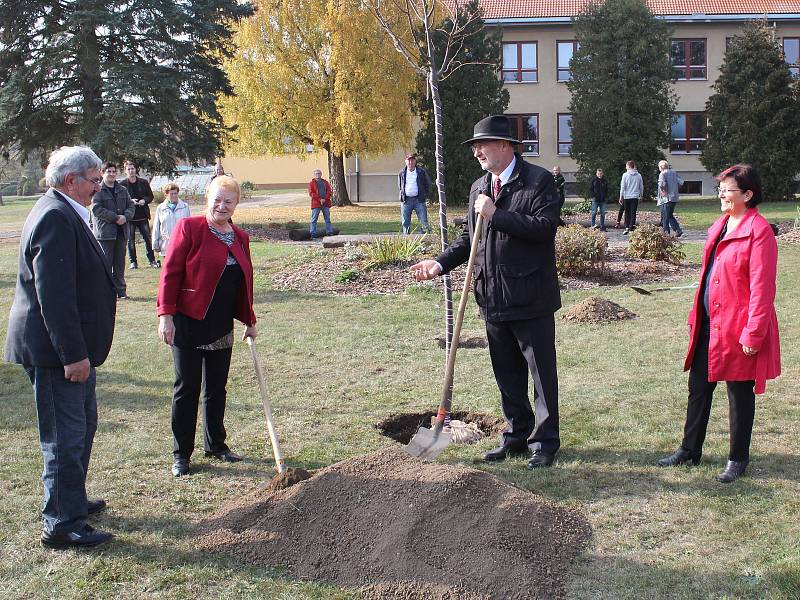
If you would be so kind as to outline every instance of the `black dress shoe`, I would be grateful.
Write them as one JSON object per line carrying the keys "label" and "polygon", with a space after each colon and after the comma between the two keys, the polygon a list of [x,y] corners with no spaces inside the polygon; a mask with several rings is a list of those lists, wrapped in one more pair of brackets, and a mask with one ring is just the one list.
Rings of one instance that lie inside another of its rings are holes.
{"label": "black dress shoe", "polygon": [[42,546],[55,549],[82,548],[95,547],[105,543],[112,539],[113,534],[97,530],[88,525],[84,525],[84,527],[74,532],[63,533],[55,534],[46,532],[42,532],[41,541]]}
{"label": "black dress shoe", "polygon": [[657,461],[657,465],[663,467],[668,467],[677,466],[689,462],[694,465],[700,464],[701,454],[693,453],[680,447],[677,451],[670,455],[662,458]]}
{"label": "black dress shoe", "polygon": [[229,450],[223,452],[217,453],[206,452],[205,455],[207,457],[211,457],[216,458],[225,462],[238,462],[244,459],[243,457]]}
{"label": "black dress shoe", "polygon": [[176,458],[172,466],[171,471],[174,477],[180,477],[189,474],[189,460],[184,458]]}
{"label": "black dress shoe", "polygon": [[744,461],[740,462],[728,460],[725,468],[723,472],[717,475],[716,479],[723,483],[728,483],[732,482],[740,477],[744,474],[749,461]]}
{"label": "black dress shoe", "polygon": [[97,499],[93,500],[87,500],[87,511],[89,515],[95,514],[105,509],[107,505],[106,501],[103,499]]}
{"label": "black dress shoe", "polygon": [[527,468],[531,470],[538,468],[551,466],[553,464],[555,455],[546,453],[540,450],[535,450],[532,454],[527,464]]}
{"label": "black dress shoe", "polygon": [[505,460],[510,456],[514,456],[521,455],[526,453],[526,448],[519,448],[504,444],[485,453],[482,459],[486,462],[496,462]]}

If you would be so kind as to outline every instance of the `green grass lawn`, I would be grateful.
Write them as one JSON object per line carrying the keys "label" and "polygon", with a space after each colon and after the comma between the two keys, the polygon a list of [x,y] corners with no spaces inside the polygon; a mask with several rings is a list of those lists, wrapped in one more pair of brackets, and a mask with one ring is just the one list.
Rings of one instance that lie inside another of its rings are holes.
{"label": "green grass lawn", "polygon": [[[562,293],[566,308],[590,295],[601,295],[637,313],[636,320],[594,327],[557,321],[562,447],[554,468],[530,473],[521,457],[492,467],[473,462],[495,440],[448,448],[438,461],[478,466],[531,491],[584,512],[595,530],[589,548],[571,569],[570,598],[785,598],[800,598],[800,351],[796,342],[800,331],[800,246],[780,246],[778,309],[782,338],[784,373],[758,400],[750,470],[745,478],[727,487],[714,481],[728,453],[727,404],[723,390],[718,390],[701,467],[660,470],[653,462],[678,446],[685,412],[687,376],[682,370],[691,290],[645,296],[624,288]],[[41,461],[30,385],[20,367],[0,362],[0,571],[0,598],[353,598],[346,591],[286,578],[281,569],[246,566],[229,557],[198,552],[192,539],[195,522],[274,475],[259,395],[246,346],[239,342],[234,349],[226,422],[231,448],[246,455],[245,462],[229,465],[205,461],[199,436],[194,475],[177,481],[168,473],[171,462],[170,405],[173,372],[171,355],[156,335],[155,297],[158,270],[127,271],[129,300],[119,304],[114,346],[107,362],[98,371],[99,424],[88,483],[91,496],[107,498],[110,509],[92,522],[116,534],[115,542],[97,552],[56,552],[40,549]],[[438,402],[444,356],[433,338],[442,328],[442,302],[436,291],[416,287],[406,295],[344,298],[274,290],[270,274],[301,252],[292,246],[253,242],[260,351],[284,449],[290,465],[313,469],[395,444],[377,433],[374,423],[391,412],[431,410]],[[455,380],[454,407],[501,415],[487,350],[459,351]],[[0,340],[4,340],[14,288],[18,241],[0,241]],[[482,331],[471,302],[464,332]],[[385,221],[361,212],[341,222],[368,223]],[[697,261],[699,244],[687,245],[689,260]]]}
{"label": "green grass lawn", "polygon": [[0,233],[21,230],[25,219],[32,206],[38,198],[38,196],[4,196],[3,201],[4,205],[0,207]]}

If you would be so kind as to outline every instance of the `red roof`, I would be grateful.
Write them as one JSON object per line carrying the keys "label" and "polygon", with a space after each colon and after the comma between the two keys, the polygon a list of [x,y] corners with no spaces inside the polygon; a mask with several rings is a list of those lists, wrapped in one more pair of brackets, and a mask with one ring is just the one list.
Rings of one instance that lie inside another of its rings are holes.
{"label": "red roof", "polygon": [[[783,13],[800,14],[800,0],[648,0],[648,4],[655,15],[689,15],[700,14],[713,15],[736,14],[778,14]],[[585,4],[587,0],[481,0],[485,19],[561,17],[570,17],[578,15]]]}

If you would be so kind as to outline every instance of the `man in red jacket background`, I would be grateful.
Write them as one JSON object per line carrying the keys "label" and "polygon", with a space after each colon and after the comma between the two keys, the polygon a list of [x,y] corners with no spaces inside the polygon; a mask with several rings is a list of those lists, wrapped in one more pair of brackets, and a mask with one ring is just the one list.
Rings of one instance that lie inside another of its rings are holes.
{"label": "man in red jacket background", "polygon": [[310,233],[312,239],[316,238],[317,223],[320,212],[322,212],[326,227],[326,235],[332,235],[333,229],[330,218],[330,212],[332,192],[332,188],[329,182],[322,178],[322,174],[320,170],[314,170],[314,177],[309,184],[308,189],[311,200],[311,210]]}

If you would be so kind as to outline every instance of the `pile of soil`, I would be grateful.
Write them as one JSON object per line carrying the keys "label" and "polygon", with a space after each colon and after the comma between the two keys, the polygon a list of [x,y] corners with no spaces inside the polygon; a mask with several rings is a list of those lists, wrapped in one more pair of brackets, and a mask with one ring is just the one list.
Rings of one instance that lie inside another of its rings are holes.
{"label": "pile of soil", "polygon": [[587,546],[592,530],[583,514],[521,489],[486,472],[449,465],[423,462],[398,449],[390,449],[340,462],[319,471],[312,478],[275,493],[259,488],[220,510],[200,525],[199,545],[205,550],[230,553],[248,563],[263,565],[286,565],[292,577],[326,582],[359,591],[366,598],[476,600],[563,598],[570,562]]}
{"label": "pile of soil", "polygon": [[269,491],[275,491],[285,489],[300,482],[310,478],[311,474],[307,470],[300,468],[288,468],[286,471],[275,476],[266,484],[265,489]]}
{"label": "pile of soil", "polygon": [[559,316],[563,320],[572,322],[597,324],[636,318],[636,314],[613,302],[596,296],[591,296],[565,311]]}

